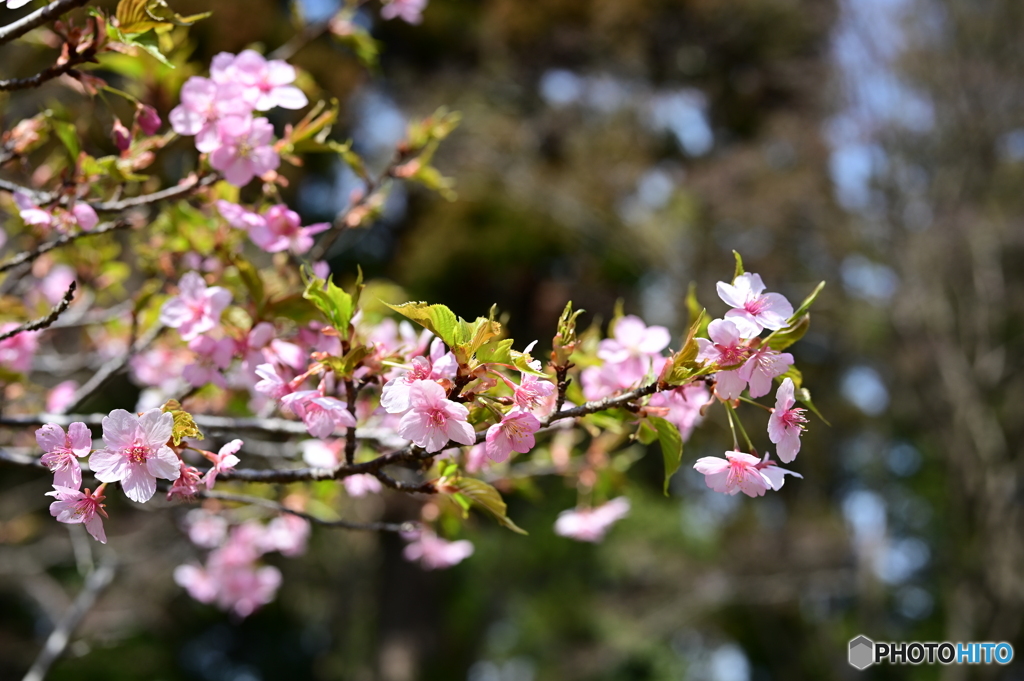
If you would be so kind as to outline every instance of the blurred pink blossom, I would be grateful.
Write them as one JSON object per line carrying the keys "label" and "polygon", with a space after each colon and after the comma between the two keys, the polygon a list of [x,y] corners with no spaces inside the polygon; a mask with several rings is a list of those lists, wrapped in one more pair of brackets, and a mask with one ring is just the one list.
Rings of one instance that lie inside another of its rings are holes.
{"label": "blurred pink blossom", "polygon": [[581,541],[596,543],[602,540],[612,524],[629,514],[630,506],[629,500],[624,497],[618,497],[598,507],[587,509],[576,509],[564,511],[559,515],[554,528],[556,534]]}
{"label": "blurred pink blossom", "polygon": [[179,283],[179,295],[168,299],[161,308],[160,321],[167,326],[178,330],[183,340],[188,341],[217,327],[220,322],[220,317],[231,301],[231,293],[226,289],[218,286],[208,287],[201,274],[191,271],[183,275]]}
{"label": "blurred pink blossom", "polygon": [[447,568],[456,565],[473,554],[474,550],[473,544],[467,540],[448,541],[439,537],[431,531],[425,529],[417,532],[403,533],[403,537],[410,542],[404,549],[403,554],[406,559],[411,562],[419,562],[423,568],[430,570]]}

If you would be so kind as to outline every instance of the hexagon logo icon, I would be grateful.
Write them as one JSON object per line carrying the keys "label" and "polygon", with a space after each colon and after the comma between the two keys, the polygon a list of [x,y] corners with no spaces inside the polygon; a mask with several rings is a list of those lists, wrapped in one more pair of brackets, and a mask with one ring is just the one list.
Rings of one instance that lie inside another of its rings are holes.
{"label": "hexagon logo icon", "polygon": [[860,635],[849,642],[849,655],[848,660],[850,665],[860,670],[862,670],[873,664],[873,654],[874,642],[863,635]]}

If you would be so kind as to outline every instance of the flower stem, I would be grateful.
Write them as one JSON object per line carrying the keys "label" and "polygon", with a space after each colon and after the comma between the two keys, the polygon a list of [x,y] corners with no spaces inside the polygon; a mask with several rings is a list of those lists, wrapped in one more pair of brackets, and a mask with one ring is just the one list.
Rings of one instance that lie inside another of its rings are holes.
{"label": "flower stem", "polygon": [[[732,404],[727,402],[726,407],[734,420],[747,445],[748,449],[750,452],[754,451],[754,447],[739,418],[735,413],[735,409]],[[734,441],[735,439],[735,430],[734,432]]]}

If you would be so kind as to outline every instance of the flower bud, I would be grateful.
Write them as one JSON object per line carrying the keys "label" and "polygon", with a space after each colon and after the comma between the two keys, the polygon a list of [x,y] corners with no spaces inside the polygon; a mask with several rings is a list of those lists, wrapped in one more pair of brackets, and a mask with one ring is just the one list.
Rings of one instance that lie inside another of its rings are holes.
{"label": "flower bud", "polygon": [[115,118],[112,133],[112,139],[119,150],[123,152],[129,149],[131,145],[132,139],[130,131],[123,125],[119,119]]}
{"label": "flower bud", "polygon": [[140,104],[137,109],[136,116],[136,120],[141,131],[146,135],[153,135],[157,133],[162,125],[162,121],[156,110],[152,106]]}

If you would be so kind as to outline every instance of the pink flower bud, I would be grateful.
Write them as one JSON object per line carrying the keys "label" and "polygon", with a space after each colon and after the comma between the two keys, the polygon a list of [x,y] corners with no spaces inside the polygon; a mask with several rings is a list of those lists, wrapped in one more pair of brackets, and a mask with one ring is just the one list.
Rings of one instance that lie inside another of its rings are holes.
{"label": "pink flower bud", "polygon": [[153,135],[157,133],[162,125],[162,121],[156,110],[152,106],[146,105],[139,105],[136,114],[136,120],[141,131],[146,135]]}
{"label": "pink flower bud", "polygon": [[131,145],[132,137],[130,131],[123,125],[119,119],[115,118],[114,121],[112,133],[112,139],[119,150],[123,152],[129,149]]}

